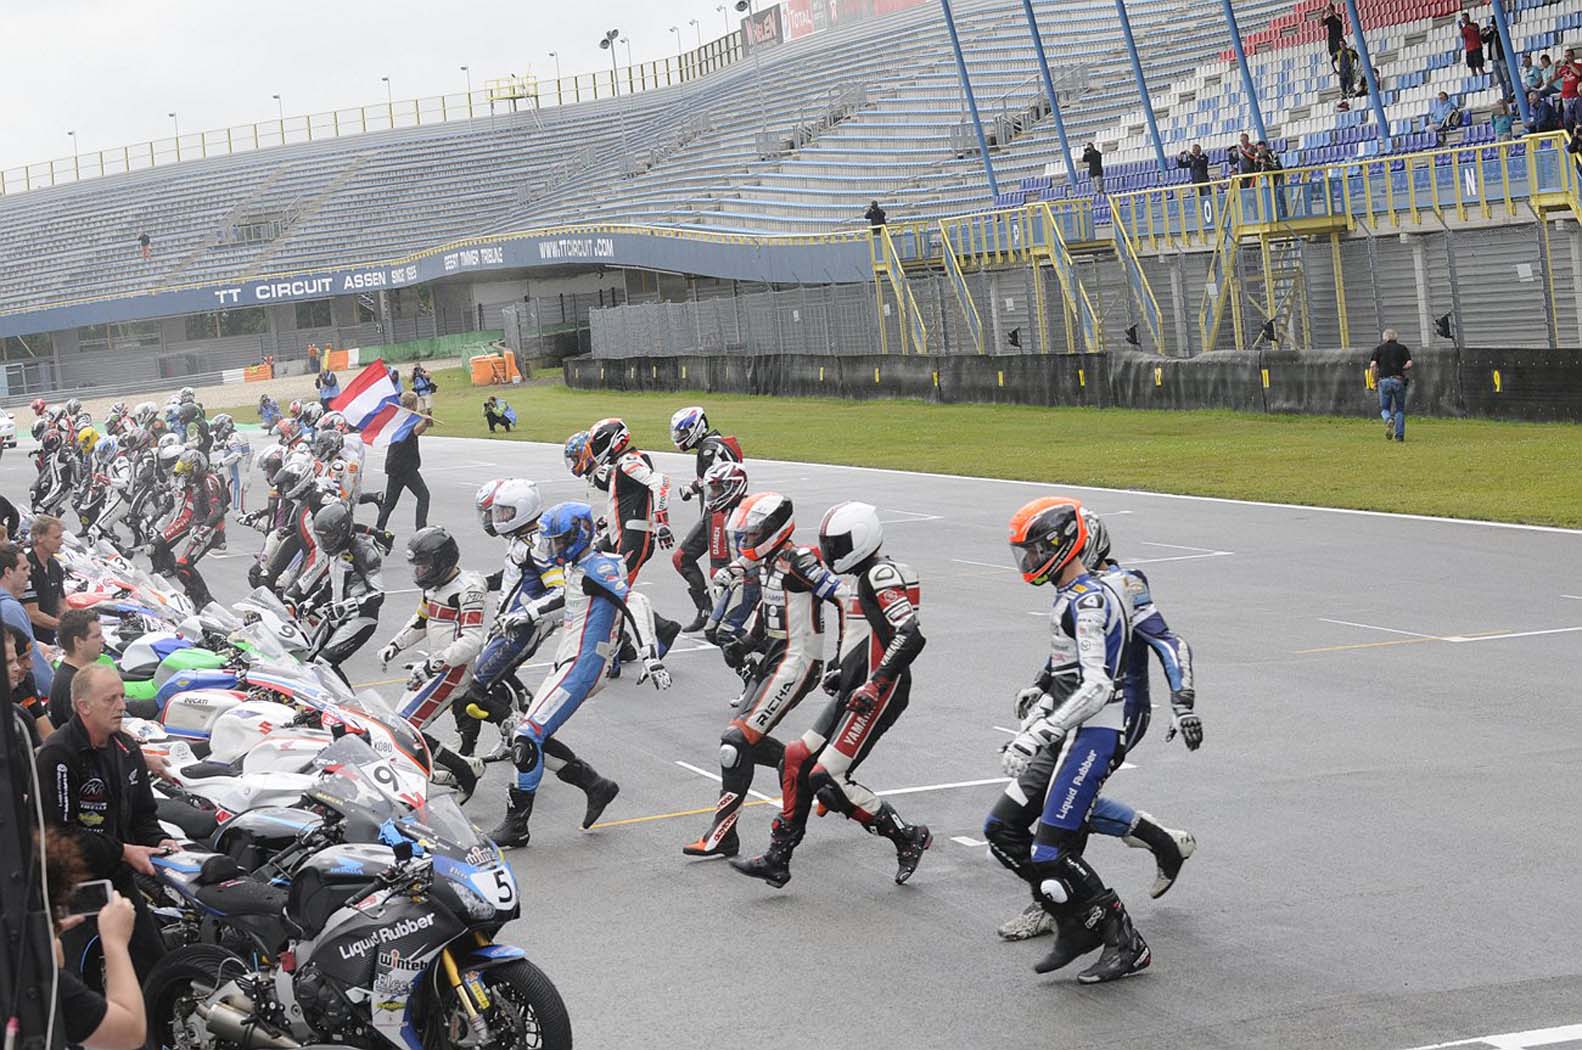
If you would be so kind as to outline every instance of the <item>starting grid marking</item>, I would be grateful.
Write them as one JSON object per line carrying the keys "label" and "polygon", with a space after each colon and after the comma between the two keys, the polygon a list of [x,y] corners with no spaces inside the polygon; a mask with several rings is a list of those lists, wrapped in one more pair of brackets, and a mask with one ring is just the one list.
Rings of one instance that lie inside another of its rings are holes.
{"label": "starting grid marking", "polygon": [[1318,622],[1407,636],[1386,641],[1325,646],[1292,651],[1294,655],[1306,655],[1436,642],[1455,644],[1463,644],[1574,633],[1582,632],[1582,625],[1522,631],[1498,630],[1474,634],[1436,635],[1352,621],[1319,617]]}
{"label": "starting grid marking", "polygon": [[1582,1023],[1564,1026],[1513,1033],[1492,1035],[1415,1047],[1409,1050],[1450,1050],[1455,1047],[1467,1050],[1529,1050],[1566,1044],[1577,1045],[1582,1044]]}

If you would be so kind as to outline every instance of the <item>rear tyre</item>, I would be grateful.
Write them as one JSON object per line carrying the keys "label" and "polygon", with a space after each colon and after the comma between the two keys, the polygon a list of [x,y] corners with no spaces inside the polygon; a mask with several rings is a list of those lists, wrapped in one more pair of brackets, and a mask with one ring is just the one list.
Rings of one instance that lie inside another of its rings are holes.
{"label": "rear tyre", "polygon": [[204,1034],[204,1023],[197,1015],[196,1004],[226,982],[249,972],[249,968],[239,955],[217,945],[199,944],[179,949],[164,956],[150,971],[143,982],[149,1046],[172,1047],[205,1045],[210,1041]]}

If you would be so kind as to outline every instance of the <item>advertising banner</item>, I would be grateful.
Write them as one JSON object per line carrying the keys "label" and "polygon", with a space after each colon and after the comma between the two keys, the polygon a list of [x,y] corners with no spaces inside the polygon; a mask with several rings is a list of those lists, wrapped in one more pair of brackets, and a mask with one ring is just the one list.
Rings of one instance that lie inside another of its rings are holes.
{"label": "advertising banner", "polygon": [[782,43],[784,39],[780,6],[776,6],[752,14],[742,20],[742,29],[747,50],[751,51],[757,48],[770,47]]}

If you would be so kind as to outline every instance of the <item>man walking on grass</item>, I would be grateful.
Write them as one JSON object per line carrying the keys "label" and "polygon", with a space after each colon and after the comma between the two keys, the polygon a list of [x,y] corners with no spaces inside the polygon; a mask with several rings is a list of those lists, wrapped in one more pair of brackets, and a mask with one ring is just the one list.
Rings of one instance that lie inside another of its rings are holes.
{"label": "man walking on grass", "polygon": [[1412,364],[1410,352],[1397,341],[1398,333],[1392,328],[1383,330],[1383,342],[1375,348],[1370,359],[1370,373],[1379,395],[1380,414],[1385,424],[1385,438],[1404,443],[1405,406],[1408,377]]}

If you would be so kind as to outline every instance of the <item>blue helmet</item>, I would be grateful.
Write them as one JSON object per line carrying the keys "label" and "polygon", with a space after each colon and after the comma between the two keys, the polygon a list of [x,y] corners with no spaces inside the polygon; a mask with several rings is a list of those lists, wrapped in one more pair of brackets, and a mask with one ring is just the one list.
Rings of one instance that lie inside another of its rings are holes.
{"label": "blue helmet", "polygon": [[592,510],[587,503],[569,501],[556,504],[544,512],[540,520],[539,533],[541,541],[545,544],[547,556],[555,564],[563,566],[576,562],[591,546],[594,530]]}
{"label": "blue helmet", "polygon": [[708,432],[708,422],[704,410],[699,406],[689,406],[678,410],[671,416],[670,427],[672,442],[679,451],[688,451],[694,448]]}
{"label": "blue helmet", "polygon": [[584,477],[593,465],[588,449],[589,431],[579,431],[569,436],[564,445],[564,457],[568,469],[575,477]]}

